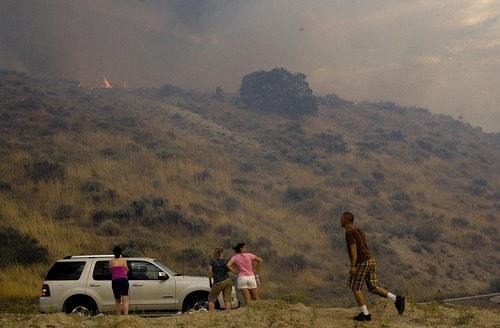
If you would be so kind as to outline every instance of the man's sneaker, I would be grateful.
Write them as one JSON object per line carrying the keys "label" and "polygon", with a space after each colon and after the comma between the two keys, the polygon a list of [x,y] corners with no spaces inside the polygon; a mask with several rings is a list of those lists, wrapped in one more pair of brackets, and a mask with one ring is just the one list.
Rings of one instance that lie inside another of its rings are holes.
{"label": "man's sneaker", "polygon": [[402,315],[405,309],[405,298],[403,296],[397,295],[396,297],[395,306],[397,309],[399,314]]}
{"label": "man's sneaker", "polygon": [[358,315],[353,318],[356,321],[371,321],[371,314],[366,315],[362,312],[361,311]]}

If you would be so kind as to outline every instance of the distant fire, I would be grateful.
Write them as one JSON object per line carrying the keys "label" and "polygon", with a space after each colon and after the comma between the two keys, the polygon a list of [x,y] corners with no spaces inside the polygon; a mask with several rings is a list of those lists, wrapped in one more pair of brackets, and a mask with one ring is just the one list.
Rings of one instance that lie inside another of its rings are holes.
{"label": "distant fire", "polygon": [[104,74],[103,76],[103,80],[104,86],[102,87],[107,88],[112,88],[112,85],[110,84]]}

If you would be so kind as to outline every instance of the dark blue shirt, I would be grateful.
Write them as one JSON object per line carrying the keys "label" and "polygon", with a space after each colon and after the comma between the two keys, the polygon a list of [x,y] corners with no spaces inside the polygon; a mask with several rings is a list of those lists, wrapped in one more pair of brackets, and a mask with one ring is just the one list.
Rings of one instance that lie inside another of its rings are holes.
{"label": "dark blue shirt", "polygon": [[226,265],[228,261],[227,259],[210,259],[209,264],[212,268],[213,278],[213,282],[216,283],[220,282],[227,279],[228,278],[230,278],[228,272]]}

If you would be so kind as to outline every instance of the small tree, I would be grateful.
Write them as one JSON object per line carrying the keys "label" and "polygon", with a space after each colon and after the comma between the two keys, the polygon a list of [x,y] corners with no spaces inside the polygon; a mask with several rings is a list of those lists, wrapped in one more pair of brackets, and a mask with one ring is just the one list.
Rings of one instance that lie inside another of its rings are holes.
{"label": "small tree", "polygon": [[315,114],[317,111],[317,100],[313,95],[308,83],[305,80],[306,76],[301,73],[291,73],[283,68],[275,68],[268,72],[264,71],[254,72],[243,77],[240,92],[241,100],[246,108],[266,112],[272,112],[287,115],[293,118],[297,118],[304,114]]}

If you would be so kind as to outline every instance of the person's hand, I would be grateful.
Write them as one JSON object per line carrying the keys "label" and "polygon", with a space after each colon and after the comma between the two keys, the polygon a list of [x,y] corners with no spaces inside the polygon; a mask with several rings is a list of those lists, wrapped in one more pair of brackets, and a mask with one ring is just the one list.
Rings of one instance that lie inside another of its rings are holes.
{"label": "person's hand", "polygon": [[353,275],[356,274],[357,270],[355,266],[351,266],[349,270],[349,275]]}

